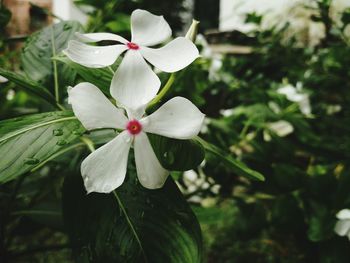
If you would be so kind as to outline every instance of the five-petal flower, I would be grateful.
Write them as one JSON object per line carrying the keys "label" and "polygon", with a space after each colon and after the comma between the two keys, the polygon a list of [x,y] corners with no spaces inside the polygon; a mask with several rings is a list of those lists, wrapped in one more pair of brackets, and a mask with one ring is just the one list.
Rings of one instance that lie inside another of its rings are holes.
{"label": "five-petal flower", "polygon": [[[114,75],[111,85],[111,93],[113,97],[118,97],[118,102],[131,108],[134,108],[133,102],[139,102],[141,99],[144,104],[148,103],[157,93],[160,87],[160,80],[145,60],[159,69],[165,72],[175,72],[186,67],[198,57],[199,53],[196,47],[190,40],[183,37],[179,37],[171,41],[161,48],[152,48],[148,47],[162,43],[170,37],[172,32],[168,24],[163,17],[154,15],[144,10],[136,9],[131,16],[131,33],[132,37],[130,42],[121,36],[109,33],[99,33],[77,34],[79,41],[73,40],[69,42],[68,47],[64,52],[72,61],[88,67],[99,68],[112,65],[123,52],[127,51],[119,67]],[[105,46],[93,46],[86,43],[100,42],[104,40],[113,41],[122,43],[118,44]],[[131,101],[128,93],[131,93],[136,96]]]}
{"label": "five-petal flower", "polygon": [[85,187],[88,192],[97,192],[108,193],[120,186],[123,182],[126,174],[128,155],[131,146],[134,146],[135,157],[138,179],[143,186],[150,189],[154,189],[162,187],[168,175],[168,171],[163,168],[159,162],[154,152],[147,136],[146,132],[177,139],[191,139],[199,133],[204,117],[197,107],[188,100],[181,97],[177,97],[173,98],[164,104],[156,111],[148,116],[144,116],[144,110],[137,115],[132,115],[126,106],[128,118],[124,115],[124,110],[118,108],[111,103],[96,86],[89,83],[81,83],[69,89],[69,101],[77,118],[81,121],[84,127],[89,130],[101,128],[112,128],[122,130],[114,139],[90,154],[82,163],[81,170],[84,181]]}
{"label": "five-petal flower", "polygon": [[339,221],[336,224],[334,230],[339,236],[347,236],[350,241],[350,209],[344,209],[340,211],[339,211],[336,216],[337,217]]}

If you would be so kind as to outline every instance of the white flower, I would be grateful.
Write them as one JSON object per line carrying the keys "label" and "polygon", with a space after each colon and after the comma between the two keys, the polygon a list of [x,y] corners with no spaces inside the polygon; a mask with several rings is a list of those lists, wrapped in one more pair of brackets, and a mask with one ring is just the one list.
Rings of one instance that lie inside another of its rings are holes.
{"label": "white flower", "polygon": [[271,131],[280,137],[284,137],[292,133],[294,130],[293,125],[288,122],[284,120],[268,123],[267,124],[268,131],[264,130],[263,136],[265,141],[270,141],[271,139],[271,135],[270,137],[269,131]]}
{"label": "white flower", "polygon": [[288,100],[294,102],[298,104],[301,112],[306,116],[311,114],[311,108],[309,96],[307,93],[303,92],[302,87],[300,83],[298,83],[297,87],[295,87],[289,84],[285,86],[278,89],[277,91],[280,95],[281,94],[285,95]]}
{"label": "white flower", "polygon": [[[68,47],[64,52],[71,60],[82,65],[93,68],[98,68],[111,66],[124,51],[127,51],[119,67],[114,75],[111,86],[111,95],[119,97],[121,103],[130,107],[130,101],[125,101],[127,94],[131,92],[136,95],[135,101],[141,99],[145,102],[149,102],[157,93],[160,87],[160,80],[145,60],[157,68],[165,72],[175,72],[184,68],[194,61],[199,55],[197,47],[190,40],[183,37],[179,37],[173,40],[161,48],[150,48],[149,46],[157,45],[168,39],[172,33],[170,27],[163,17],[154,15],[144,10],[136,9],[131,16],[131,42],[120,36],[109,33],[101,33],[75,34],[82,42],[74,40],[69,41]],[[104,40],[120,42],[119,44],[104,46],[93,46],[85,43],[99,42]],[[140,90],[147,90],[147,92],[140,92]]]}
{"label": "white flower", "polygon": [[3,83],[8,82],[8,79],[0,75],[0,83]]}
{"label": "white flower", "polygon": [[344,209],[340,211],[339,211],[336,216],[339,220],[336,224],[334,230],[339,236],[347,236],[350,241],[350,209]]}
{"label": "white flower", "polygon": [[200,131],[204,116],[189,100],[181,97],[176,97],[170,100],[149,116],[143,116],[145,107],[135,112],[126,107],[128,118],[124,115],[124,110],[115,107],[103,94],[97,87],[89,83],[80,83],[73,88],[69,89],[69,102],[72,106],[74,113],[87,130],[103,128],[111,128],[123,130],[118,136],[111,141],[90,154],[82,163],[81,170],[87,192],[97,192],[108,193],[120,186],[123,182],[126,174],[128,155],[131,145],[134,147],[136,166],[138,178],[141,184],[145,187],[150,189],[154,189],[162,187],[168,175],[168,171],[163,168],[159,162],[153,150],[146,133],[147,132],[167,137],[179,139],[190,139],[197,135]]}

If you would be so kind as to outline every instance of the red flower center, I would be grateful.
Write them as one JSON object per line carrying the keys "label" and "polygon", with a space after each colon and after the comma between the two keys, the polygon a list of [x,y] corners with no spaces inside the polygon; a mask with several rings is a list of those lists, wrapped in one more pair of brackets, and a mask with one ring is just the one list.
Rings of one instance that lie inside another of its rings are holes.
{"label": "red flower center", "polygon": [[137,45],[137,44],[132,42],[128,42],[127,45],[128,48],[132,50],[138,50],[139,49],[139,45]]}
{"label": "red flower center", "polygon": [[135,135],[139,134],[142,130],[142,126],[140,122],[136,120],[132,120],[130,121],[129,121],[126,128],[129,132],[130,134]]}

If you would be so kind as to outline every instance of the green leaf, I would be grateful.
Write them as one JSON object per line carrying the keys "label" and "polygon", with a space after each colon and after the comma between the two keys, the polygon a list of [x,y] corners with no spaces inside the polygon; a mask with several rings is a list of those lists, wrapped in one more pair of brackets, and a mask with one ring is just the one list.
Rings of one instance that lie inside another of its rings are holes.
{"label": "green leaf", "polygon": [[42,98],[46,101],[50,103],[55,106],[57,106],[56,103],[55,99],[49,91],[38,83],[28,78],[16,73],[0,68],[0,75],[5,77],[9,80],[13,82],[19,86],[17,87],[23,88],[24,90],[36,95],[37,96]]}
{"label": "green leaf", "polygon": [[185,263],[200,263],[202,248],[201,234],[199,225],[193,213],[170,176],[162,189],[156,190],[149,190],[144,188],[136,181],[135,168],[129,169],[126,180],[121,187],[111,194],[102,194],[94,193],[87,195],[83,187],[81,176],[67,176],[63,188],[63,211],[64,221],[70,237],[76,262],[112,262]]}
{"label": "green leaf", "polygon": [[198,143],[194,141],[188,140],[180,140],[172,139],[152,134],[148,134],[149,139],[156,154],[158,159],[164,168],[174,171],[186,171],[195,168],[204,160],[205,154],[203,147]]}
{"label": "green leaf", "polygon": [[204,148],[204,149],[221,158],[224,162],[229,167],[235,172],[239,175],[247,177],[253,179],[261,181],[265,180],[264,176],[258,172],[249,168],[243,163],[237,160],[236,160],[219,148],[212,144],[204,140],[197,136],[195,140],[199,142]]}
{"label": "green leaf", "polygon": [[35,205],[27,209],[23,210],[17,210],[13,212],[12,213],[13,216],[18,215],[27,217],[38,223],[51,227],[62,229],[63,224],[62,215],[62,210],[61,203],[58,201],[45,201],[43,202]]}
{"label": "green leaf", "polygon": [[[53,70],[53,62],[52,57],[53,57],[67,47],[68,41],[73,38],[75,32],[82,32],[82,27],[79,22],[71,21],[65,21],[45,28],[33,34],[26,42],[21,57],[22,65],[25,72],[30,78],[41,83],[46,86],[50,86],[54,83]],[[59,82],[61,89],[68,85],[72,85],[75,78],[75,72],[66,65],[60,65],[58,68],[58,72]]]}
{"label": "green leaf", "polygon": [[66,57],[58,56],[53,59],[55,59],[65,64],[76,71],[81,78],[85,81],[89,82],[95,85],[102,90],[105,94],[109,94],[109,90],[111,81],[112,80],[113,74],[108,68],[97,68],[99,69],[93,68],[95,69],[85,67],[72,61],[68,58]]}
{"label": "green leaf", "polygon": [[70,147],[70,143],[76,140],[85,131],[79,122],[69,110],[65,112],[52,112],[32,115],[6,120],[0,122],[0,152],[4,154],[0,160],[0,183],[5,183],[41,165],[49,160],[58,153]]}

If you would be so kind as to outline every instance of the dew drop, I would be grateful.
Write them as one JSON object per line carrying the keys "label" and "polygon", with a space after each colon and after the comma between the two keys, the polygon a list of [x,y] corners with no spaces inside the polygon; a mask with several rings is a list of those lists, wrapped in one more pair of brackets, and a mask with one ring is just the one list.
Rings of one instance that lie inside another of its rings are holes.
{"label": "dew drop", "polygon": [[25,164],[30,165],[34,165],[39,163],[40,161],[39,159],[35,158],[25,158],[24,161]]}
{"label": "dew drop", "polygon": [[94,53],[95,54],[99,54],[101,52],[99,50],[95,50]]}
{"label": "dew drop", "polygon": [[125,140],[126,143],[130,143],[131,141],[131,137],[129,135]]}
{"label": "dew drop", "polygon": [[168,164],[173,164],[175,160],[174,153],[172,152],[165,152],[163,156],[164,156],[165,159]]}
{"label": "dew drop", "polygon": [[39,58],[41,58],[45,56],[45,52],[41,51],[40,51],[38,55]]}
{"label": "dew drop", "polygon": [[65,24],[63,28],[64,31],[70,30],[72,27],[70,25],[66,24]]}
{"label": "dew drop", "polygon": [[75,130],[72,132],[74,135],[78,135],[79,136],[83,134],[84,133],[80,130]]}
{"label": "dew drop", "polygon": [[56,136],[62,136],[63,134],[63,130],[61,129],[54,129],[53,131],[53,135]]}
{"label": "dew drop", "polygon": [[67,141],[63,139],[59,140],[58,140],[56,144],[59,146],[62,146],[67,144]]}

